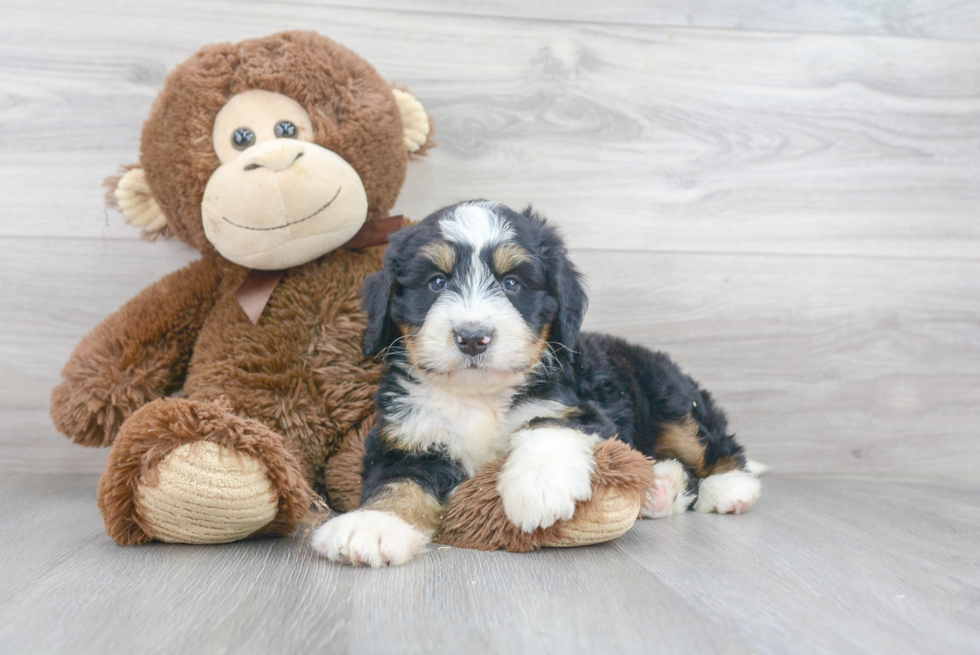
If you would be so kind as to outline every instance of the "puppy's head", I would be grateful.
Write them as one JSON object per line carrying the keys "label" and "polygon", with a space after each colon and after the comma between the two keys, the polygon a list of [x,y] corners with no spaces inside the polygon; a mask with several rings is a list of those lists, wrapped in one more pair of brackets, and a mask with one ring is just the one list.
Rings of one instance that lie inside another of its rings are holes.
{"label": "puppy's head", "polygon": [[528,208],[520,214],[500,204],[483,201],[469,201],[441,209],[418,224],[401,230],[391,239],[383,270],[367,279],[362,299],[369,318],[364,353],[373,356],[392,345],[406,353],[409,363],[419,371],[477,383],[525,375],[544,361],[570,362],[587,302],[579,275],[567,257],[566,248],[555,228]]}

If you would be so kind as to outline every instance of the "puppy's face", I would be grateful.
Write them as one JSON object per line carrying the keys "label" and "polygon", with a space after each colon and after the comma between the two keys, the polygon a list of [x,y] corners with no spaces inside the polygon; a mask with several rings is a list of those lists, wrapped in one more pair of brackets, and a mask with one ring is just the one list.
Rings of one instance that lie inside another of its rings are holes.
{"label": "puppy's face", "polygon": [[555,230],[530,212],[519,214],[503,206],[484,202],[467,202],[439,211],[418,225],[401,231],[388,251],[385,270],[368,280],[365,296],[369,325],[366,353],[373,354],[395,343],[407,353],[408,360],[417,371],[475,383],[501,381],[527,374],[541,363],[551,341],[568,337],[568,329],[555,329],[562,315],[566,324],[571,303],[575,335],[584,309],[584,295]]}

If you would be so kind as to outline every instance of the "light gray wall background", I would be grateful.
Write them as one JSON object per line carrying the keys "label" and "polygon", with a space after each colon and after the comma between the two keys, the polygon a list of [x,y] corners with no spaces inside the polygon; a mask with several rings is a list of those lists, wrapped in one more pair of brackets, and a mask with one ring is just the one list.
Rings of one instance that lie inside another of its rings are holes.
{"label": "light gray wall background", "polygon": [[668,352],[719,397],[752,457],[772,465],[775,473],[972,473],[980,462],[980,58],[980,3],[943,1],[748,0],[650,3],[639,0],[541,2],[424,0],[407,8],[389,0],[370,0],[358,6],[307,2],[0,0],[0,425],[0,471],[99,473],[107,452],[76,447],[55,432],[48,417],[48,395],[73,347],[96,323],[150,283],[196,257],[180,242],[144,242],[119,214],[104,207],[101,180],[137,158],[141,125],[166,73],[204,44],[297,28],[315,29],[349,46],[418,96],[435,120],[438,147],[412,168],[396,211],[417,218],[458,199],[488,197],[518,206],[531,203],[562,226],[592,290],[587,327],[617,334]]}

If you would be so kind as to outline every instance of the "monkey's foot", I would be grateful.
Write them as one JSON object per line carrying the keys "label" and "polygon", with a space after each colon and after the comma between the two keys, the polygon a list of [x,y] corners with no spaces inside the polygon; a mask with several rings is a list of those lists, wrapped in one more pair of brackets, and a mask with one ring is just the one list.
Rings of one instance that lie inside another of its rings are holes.
{"label": "monkey's foot", "polygon": [[631,528],[638,517],[645,497],[656,486],[652,461],[622,442],[613,439],[597,443],[595,450],[596,468],[592,478],[593,490],[590,500],[577,502],[572,519],[558,521],[547,528],[539,528],[530,533],[524,532],[507,518],[497,486],[497,477],[503,464],[503,459],[487,465],[472,478],[461,485],[453,495],[435,541],[444,544],[483,550],[529,551],[542,547],[567,547],[599,543],[619,537]]}
{"label": "monkey's foot", "polygon": [[137,489],[135,501],[146,530],[160,541],[182,543],[222,543],[245,538],[272,522],[278,510],[278,496],[261,460],[211,442],[199,441],[180,446],[158,464],[156,485],[141,484]]}
{"label": "monkey's foot", "polygon": [[280,436],[257,421],[236,416],[225,403],[167,399],[144,406],[124,424],[114,446],[99,486],[99,504],[109,535],[120,544],[129,545],[155,540],[176,543],[224,543],[253,536],[291,534],[308,514],[313,495],[297,460],[285,450]]}

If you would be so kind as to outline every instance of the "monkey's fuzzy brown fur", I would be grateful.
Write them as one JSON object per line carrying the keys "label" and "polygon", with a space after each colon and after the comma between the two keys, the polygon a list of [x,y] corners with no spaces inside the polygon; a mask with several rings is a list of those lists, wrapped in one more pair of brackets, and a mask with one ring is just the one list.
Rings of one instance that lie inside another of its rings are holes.
{"label": "monkey's fuzzy brown fur", "polygon": [[[167,431],[165,415],[198,416],[208,402],[223,399],[223,413],[210,413],[207,429],[196,437],[235,445],[246,432],[269,447],[259,451],[283,498],[272,532],[289,534],[308,510],[313,486],[343,491],[357,471],[326,481],[324,468],[349,435],[360,439],[374,421],[373,399],[381,364],[361,353],[365,322],[357,294],[366,276],[380,269],[383,245],[356,251],[339,249],[284,273],[257,326],[251,323],[234,297],[248,270],[221,257],[207,239],[202,228],[201,203],[207,181],[220,164],[210,141],[214,116],[233,95],[252,88],[278,92],[297,100],[307,111],[314,126],[315,142],[341,155],[359,173],[368,197],[368,221],[388,216],[403,183],[408,159],[400,113],[389,84],[362,58],[329,39],[310,32],[290,32],[233,44],[208,45],[170,73],[143,129],[140,158],[150,189],[169,222],[161,236],[173,235],[202,252],[203,258],[153,284],[100,324],[80,342],[63,371],[64,382],[52,392],[52,417],[58,429],[85,446],[109,446],[122,434],[127,443],[115,449],[102,484],[100,502],[111,537],[124,544],[145,540],[132,499],[132,485],[150,480],[160,452],[193,437],[193,422]],[[126,422],[141,408],[139,425],[157,425],[151,440]],[[142,452],[144,476],[126,468],[133,453]],[[183,398],[148,404],[182,388]],[[336,504],[350,505],[349,497]]]}
{"label": "monkey's fuzzy brown fur", "polygon": [[[368,199],[368,221],[388,216],[404,181],[409,156],[403,140],[402,119],[390,86],[361,58],[333,41],[311,32],[290,32],[248,41],[206,46],[170,74],[143,128],[140,161],[150,189],[168,222],[155,236],[175,236],[202,253],[202,259],[157,281],[107,318],[79,343],[62,372],[64,380],[52,393],[51,412],[57,428],[83,446],[114,446],[99,488],[99,503],[109,535],[120,544],[139,544],[155,537],[142,517],[137,492],[140,485],[154,485],[159,463],[182,444],[204,439],[262,461],[279,496],[278,516],[257,534],[286,536],[306,518],[317,487],[325,490],[333,509],[350,510],[359,504],[364,440],[375,420],[374,399],[382,364],[362,353],[366,321],[357,295],[366,277],[382,268],[383,245],[356,251],[340,249],[284,272],[257,325],[251,323],[234,296],[249,271],[221,257],[205,236],[200,208],[206,184],[220,164],[211,142],[214,116],[233,95],[251,88],[277,92],[295,99],[306,109],[314,127],[314,142],[341,155],[361,176]],[[523,535],[505,518],[499,496],[475,493],[480,480],[490,484],[500,466],[486,470],[462,488],[450,507],[444,539],[467,547],[528,549],[541,545],[541,534]],[[598,482],[635,490],[652,485],[649,463],[640,466],[610,445],[608,459],[600,458]],[[183,388],[182,398],[167,397]]]}

